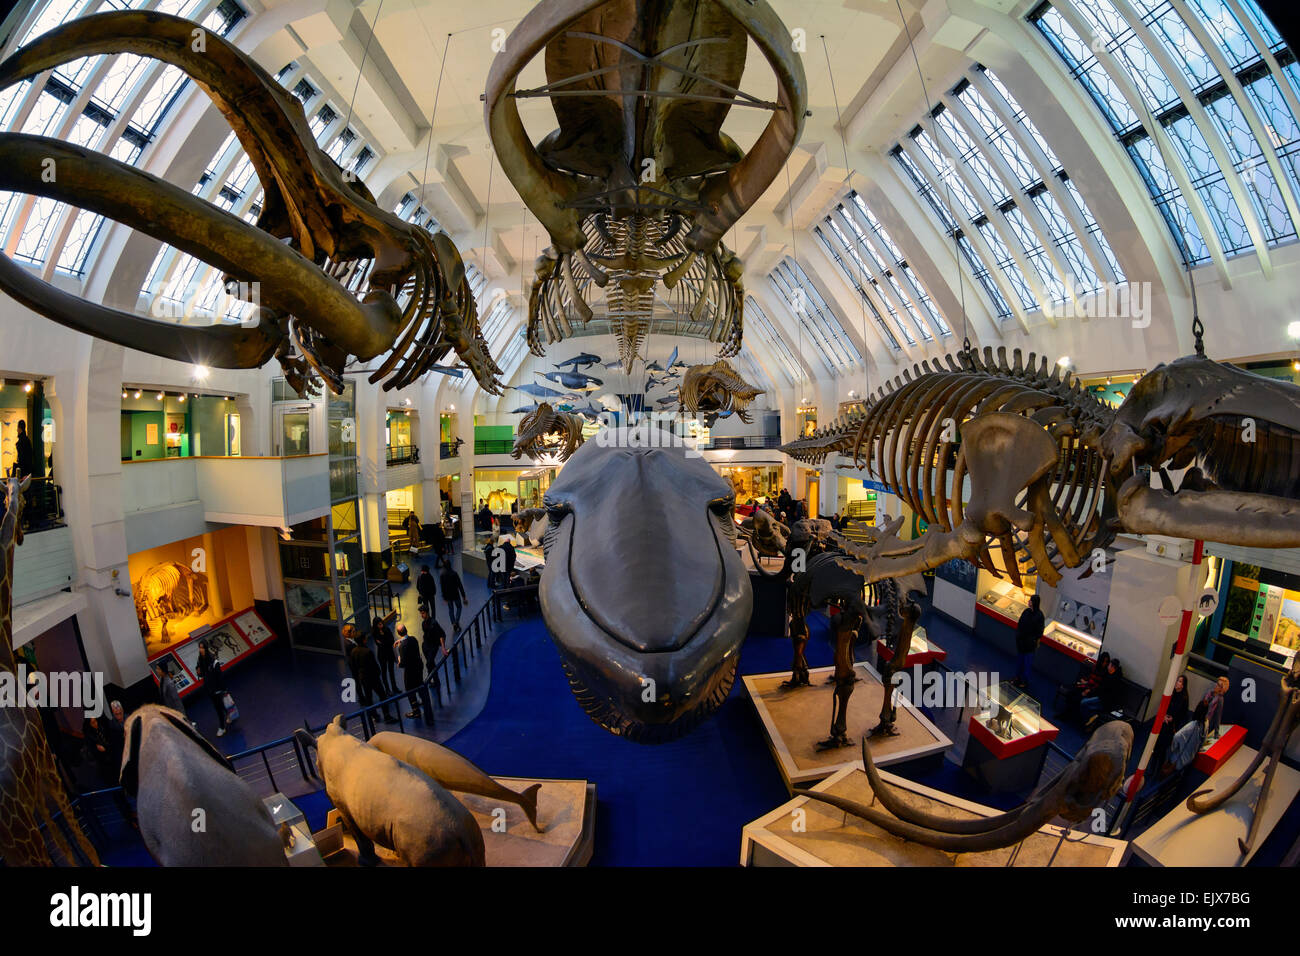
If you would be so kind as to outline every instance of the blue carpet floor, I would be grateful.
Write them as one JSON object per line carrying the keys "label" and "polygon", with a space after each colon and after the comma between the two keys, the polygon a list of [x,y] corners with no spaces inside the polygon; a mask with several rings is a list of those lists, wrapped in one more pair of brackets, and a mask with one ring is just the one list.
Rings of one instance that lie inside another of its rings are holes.
{"label": "blue carpet floor", "polygon": [[[598,797],[594,865],[735,865],[739,860],[741,826],[786,801],[787,793],[740,680],[717,715],[677,741],[660,745],[639,745],[614,736],[592,723],[574,700],[542,620],[525,622],[501,638],[493,651],[491,692],[481,716],[447,744],[491,774],[586,779],[595,783]],[[790,642],[777,638],[751,637],[744,646],[740,663],[741,674],[765,673],[789,668]],[[813,667],[832,663],[824,619],[814,620],[808,657]]]}

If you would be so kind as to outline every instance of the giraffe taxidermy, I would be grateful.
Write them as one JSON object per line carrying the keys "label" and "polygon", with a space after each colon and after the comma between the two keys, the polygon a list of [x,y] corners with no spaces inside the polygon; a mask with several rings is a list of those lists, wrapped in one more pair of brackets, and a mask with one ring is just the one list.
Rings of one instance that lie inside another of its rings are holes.
{"label": "giraffe taxidermy", "polygon": [[[47,848],[46,835],[67,863],[77,863],[78,857],[66,840],[55,817],[60,814],[70,831],[81,855],[93,865],[100,865],[97,853],[81,830],[68,800],[38,712],[34,707],[0,707],[0,857],[9,866],[50,866],[57,862]],[[5,505],[0,524],[0,549],[3,553],[3,576],[0,580],[0,670],[16,674],[13,647],[12,589],[15,546],[22,544],[21,516],[24,495],[31,479],[4,478]]]}

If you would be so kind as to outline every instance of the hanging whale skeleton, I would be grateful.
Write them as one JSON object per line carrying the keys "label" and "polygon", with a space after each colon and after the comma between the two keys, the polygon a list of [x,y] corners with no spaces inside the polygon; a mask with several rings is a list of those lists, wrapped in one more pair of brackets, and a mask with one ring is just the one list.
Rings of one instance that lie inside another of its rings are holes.
{"label": "hanging whale skeleton", "polygon": [[[544,346],[572,336],[596,316],[592,304],[603,291],[604,316],[619,342],[621,368],[630,374],[658,310],[675,314],[683,331],[721,344],[721,357],[738,353],[743,331],[743,264],[720,240],[767,189],[784,167],[801,133],[806,115],[806,83],[788,31],[764,0],[548,0],[535,6],[512,31],[491,69],[484,98],[487,127],[504,172],[549,235],[551,244],[536,261],[526,338],[534,355],[544,355]],[[752,40],[776,74],[777,100],[767,103],[738,89]],[[747,153],[720,129],[733,106],[771,111],[771,119]],[[560,126],[537,145],[531,140],[518,113],[520,99],[549,97]],[[538,54],[543,54],[547,84],[537,89],[517,90],[518,76]]]}

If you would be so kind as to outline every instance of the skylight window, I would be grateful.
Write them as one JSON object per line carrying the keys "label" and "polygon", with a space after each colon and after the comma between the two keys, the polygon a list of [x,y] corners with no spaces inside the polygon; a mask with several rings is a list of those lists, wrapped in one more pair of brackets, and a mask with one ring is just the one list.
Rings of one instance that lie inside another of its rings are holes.
{"label": "skylight window", "polygon": [[[900,347],[898,340],[889,326],[885,321],[862,284],[862,280],[870,280],[870,274],[854,256],[855,261],[853,265],[847,263],[841,249],[848,251],[848,244],[840,230],[834,225],[832,217],[827,216],[827,220],[838,239],[838,243],[832,241],[819,225],[813,231],[851,286],[856,291],[864,305],[871,313],[883,337],[890,348],[897,351]],[[897,328],[907,337],[907,328],[900,323]],[[914,339],[908,337],[908,345],[915,345]]]}
{"label": "skylight window", "polygon": [[[0,93],[0,124],[5,129],[49,136],[105,153],[134,166],[157,134],[187,81],[185,75],[175,67],[130,54],[84,57],[43,75],[43,85],[37,91],[29,79]],[[103,224],[103,217],[53,200],[0,194],[0,227],[15,257],[38,267],[55,254],[57,271],[76,276],[83,275],[89,255]],[[247,15],[234,0],[173,0],[158,7],[182,16],[199,17],[206,8],[210,11],[202,23],[225,36]],[[22,37],[25,43],[72,19],[88,13],[93,3],[86,0],[49,0]],[[101,7],[144,7],[144,0],[101,5]],[[121,134],[112,140],[108,131],[121,126]],[[133,107],[124,124],[119,121],[128,107]]]}
{"label": "skylight window", "polygon": [[[1295,157],[1300,145],[1296,120],[1280,90],[1281,82],[1249,36],[1243,22],[1248,19],[1264,38],[1288,82],[1295,82],[1296,59],[1252,0],[1191,0],[1176,7],[1167,0],[1132,0],[1140,22],[1131,22],[1108,0],[1091,0],[1087,3],[1044,3],[1029,17],[1098,106],[1135,163],[1183,254],[1192,264],[1212,258],[1182,184],[1166,164],[1179,162],[1225,256],[1252,250],[1256,246],[1255,229],[1267,246],[1295,239],[1296,230],[1290,214],[1300,182]],[[1162,153],[1150,139],[1148,112],[1171,141]],[[1244,103],[1234,93],[1216,62],[1223,62],[1245,93]],[[1116,79],[1128,80],[1139,95],[1140,103],[1129,103]],[[1282,181],[1274,174],[1274,164],[1283,171]],[[1244,211],[1237,197],[1249,198]],[[1263,143],[1255,130],[1267,131]]]}
{"label": "skylight window", "polygon": [[497,301],[481,324],[482,333],[484,340],[490,343],[500,332],[504,328],[506,321],[513,315],[514,310],[510,303],[508,296],[502,295]]}
{"label": "skylight window", "polygon": [[792,387],[802,379],[801,367],[785,340],[753,297],[749,296],[745,301],[745,318],[747,323],[758,332],[758,338],[770,349],[776,360],[778,366],[785,378],[788,386]]}
{"label": "skylight window", "polygon": [[799,264],[789,257],[785,257],[769,275],[769,279],[817,348],[824,364],[834,375],[849,370],[863,359],[841,323]]}

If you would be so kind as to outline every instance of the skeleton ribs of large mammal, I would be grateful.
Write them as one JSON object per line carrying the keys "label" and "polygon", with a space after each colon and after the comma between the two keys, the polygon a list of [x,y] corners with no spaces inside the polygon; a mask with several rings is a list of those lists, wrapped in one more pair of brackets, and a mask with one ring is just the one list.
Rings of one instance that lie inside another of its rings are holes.
{"label": "skeleton ribs of large mammal", "polygon": [[[1046,359],[985,349],[946,357],[946,366],[928,362],[895,380],[862,410],[782,449],[798,460],[817,464],[836,452],[865,458],[876,476],[931,526],[915,541],[882,540],[865,547],[845,540],[839,563],[860,575],[863,585],[920,572],[956,558],[972,561],[1018,585],[1032,572],[1054,585],[1065,567],[1079,567],[1120,530],[1216,541],[1250,547],[1300,547],[1300,387],[1260,377],[1195,354],[1158,367],[1138,381],[1118,412],[1101,404]],[[1168,470],[1187,469],[1177,490]]]}
{"label": "skeleton ribs of large mammal", "polygon": [[290,384],[301,394],[318,391],[320,380],[339,393],[349,362],[379,360],[369,378],[389,389],[408,386],[454,350],[486,391],[499,394],[498,369],[487,351],[459,252],[444,233],[431,234],[378,207],[368,189],[319,148],[300,102],[245,53],[197,23],[154,11],[117,11],[75,19],[40,36],[0,64],[0,89],[86,56],[129,54],[162,60],[188,74],[220,110],[246,152],[264,191],[262,210],[255,226],[183,189],[108,156],[57,140],[17,133],[0,134],[0,189],[45,196],[110,217],[223,270],[241,297],[256,302],[249,323],[202,325],[161,322],[79,299],[52,286],[5,256],[0,256],[0,290],[60,324],[119,345],[184,362],[224,368],[255,368],[277,358]]}
{"label": "skeleton ribs of large mammal", "polygon": [[[603,291],[603,316],[618,339],[624,371],[630,371],[658,309],[675,313],[678,331],[721,343],[723,357],[738,353],[743,329],[743,265],[720,240],[776,178],[802,132],[806,109],[805,79],[788,31],[764,0],[542,0],[514,29],[491,68],[485,95],[487,127],[502,168],[552,240],[537,262],[529,303],[528,342],[535,355],[591,320]],[[738,89],[751,39],[770,65],[777,79],[777,100],[767,103]],[[733,106],[771,111],[770,121],[747,153],[720,130]],[[531,141],[519,116],[518,99],[549,97],[560,127],[537,145]],[[539,89],[516,90],[518,75],[543,52],[547,84]]]}

